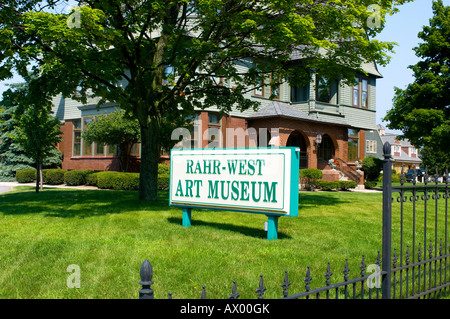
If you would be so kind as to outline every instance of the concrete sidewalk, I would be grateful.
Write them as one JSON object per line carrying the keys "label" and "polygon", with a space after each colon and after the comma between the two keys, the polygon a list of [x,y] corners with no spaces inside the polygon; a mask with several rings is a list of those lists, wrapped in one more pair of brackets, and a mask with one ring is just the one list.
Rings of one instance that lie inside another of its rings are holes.
{"label": "concrete sidewalk", "polygon": [[[7,182],[0,182],[0,193],[3,193],[12,190],[13,187],[20,186],[31,186],[35,188],[36,184],[35,182],[29,183]],[[59,188],[80,189],[86,189],[97,190],[98,188],[94,186],[88,186],[84,185],[80,186],[69,186],[62,184],[64,185],[48,185],[44,184],[43,187],[46,188]]]}

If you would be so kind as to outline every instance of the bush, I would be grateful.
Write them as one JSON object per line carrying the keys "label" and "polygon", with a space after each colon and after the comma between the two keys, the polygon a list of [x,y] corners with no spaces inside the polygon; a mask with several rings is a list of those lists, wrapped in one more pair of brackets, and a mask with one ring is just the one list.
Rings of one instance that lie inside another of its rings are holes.
{"label": "bush", "polygon": [[170,166],[166,164],[158,164],[158,175],[169,175],[170,173]]}
{"label": "bush", "polygon": [[357,187],[357,183],[354,181],[339,181],[338,184],[339,184],[339,188],[344,191],[347,190],[352,189]]}
{"label": "bush", "polygon": [[91,186],[97,186],[97,177],[100,172],[94,172],[87,175],[86,176],[86,185]]}
{"label": "bush", "polygon": [[158,189],[161,190],[169,190],[170,182],[170,175],[168,174],[163,174],[158,176]]}
{"label": "bush", "polygon": [[138,190],[139,188],[139,173],[120,173],[115,175],[112,179],[112,181],[113,189],[118,190]]}
{"label": "bush", "polygon": [[67,171],[60,169],[45,169],[47,170],[42,170],[43,182],[44,183],[50,185],[59,185],[64,183],[64,175]]}
{"label": "bush", "polygon": [[339,181],[330,181],[319,180],[315,181],[317,187],[320,189],[324,191],[328,191],[335,190],[339,188]]}
{"label": "bush", "polygon": [[320,169],[316,169],[310,168],[312,169],[300,169],[300,172],[301,184],[304,184],[306,189],[310,190],[316,187],[318,187],[317,186],[316,182],[323,177],[323,173]]}
{"label": "bush", "polygon": [[28,183],[32,182],[36,180],[36,169],[21,169],[16,172],[16,181],[19,183]]}
{"label": "bush", "polygon": [[[395,183],[399,183],[400,181],[400,177],[394,170],[392,173],[392,182]],[[383,182],[383,173],[381,173],[378,179],[379,182]]]}
{"label": "bush", "polygon": [[97,187],[101,189],[113,189],[114,187],[114,181],[117,175],[122,174],[124,173],[122,173],[111,171],[102,171],[104,172],[100,172],[96,173],[97,181]]}
{"label": "bush", "polygon": [[375,181],[368,181],[364,183],[366,189],[372,189],[376,187],[377,186],[377,182]]}
{"label": "bush", "polygon": [[371,156],[371,155],[366,157],[361,160],[362,168],[366,181],[376,181],[378,178],[382,169],[382,160],[374,156]]}
{"label": "bush", "polygon": [[64,181],[66,185],[70,186],[74,186],[85,185],[86,183],[86,179],[89,174],[93,174],[91,170],[70,170],[72,171],[67,171],[64,175]]}

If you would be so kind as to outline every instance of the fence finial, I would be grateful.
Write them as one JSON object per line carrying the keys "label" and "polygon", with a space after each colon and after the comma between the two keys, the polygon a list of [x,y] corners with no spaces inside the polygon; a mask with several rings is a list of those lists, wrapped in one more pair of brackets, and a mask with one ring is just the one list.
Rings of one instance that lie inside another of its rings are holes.
{"label": "fence finial", "polygon": [[228,299],[237,299],[241,296],[240,295],[237,291],[236,281],[234,279],[232,288],[232,292],[229,296]]}
{"label": "fence finial", "polygon": [[263,280],[263,276],[261,273],[259,282],[259,286],[256,290],[257,295],[258,293],[258,299],[264,299],[263,297],[265,290],[266,292],[266,287],[264,287]]}
{"label": "fence finial", "polygon": [[142,263],[140,271],[141,282],[140,280],[139,284],[142,285],[142,289],[139,290],[139,298],[142,299],[153,299],[154,297],[154,293],[152,289],[150,287],[153,283],[152,278],[153,274],[153,270],[151,265],[149,261],[147,259]]}
{"label": "fence finial", "polygon": [[284,280],[281,286],[283,289],[283,295],[285,299],[288,295],[288,289],[291,284],[288,279],[288,272],[286,269],[284,276]]}
{"label": "fence finial", "polygon": [[385,142],[383,146],[383,156],[386,158],[391,158],[391,144],[389,142]]}

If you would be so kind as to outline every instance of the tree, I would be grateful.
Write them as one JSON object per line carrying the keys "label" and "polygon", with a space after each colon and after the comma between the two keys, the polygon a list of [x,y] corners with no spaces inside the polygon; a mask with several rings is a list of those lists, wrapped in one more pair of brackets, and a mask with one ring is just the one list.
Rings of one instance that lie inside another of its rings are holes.
{"label": "tree", "polygon": [[[21,169],[30,168],[34,163],[32,159],[27,155],[22,147],[13,139],[16,134],[17,118],[15,114],[18,108],[18,96],[17,91],[22,91],[23,93],[26,89],[26,83],[22,83],[18,84],[11,84],[10,89],[3,93],[3,98],[0,102],[0,107],[4,110],[0,112],[0,180],[9,181],[15,180],[15,173]],[[62,153],[54,147],[45,162],[44,167],[54,167],[60,165],[62,161]]]}
{"label": "tree", "polygon": [[24,92],[20,91],[16,93],[19,103],[16,111],[17,123],[15,129],[15,134],[11,136],[23,149],[25,153],[32,159],[35,164],[37,172],[36,185],[36,193],[42,186],[42,165],[55,151],[55,145],[61,141],[60,120],[50,115],[52,105],[50,100],[37,99],[38,95],[37,93],[32,94],[28,89]]}
{"label": "tree", "polygon": [[406,138],[417,148],[423,148],[424,155],[422,164],[442,167],[449,163],[450,149],[450,66],[450,7],[444,6],[442,0],[435,0],[433,4],[433,15],[428,26],[424,26],[422,31],[417,35],[423,40],[414,50],[416,54],[421,60],[417,64],[408,67],[413,70],[415,79],[413,83],[409,84],[406,89],[395,88],[395,95],[393,101],[393,108],[387,112],[384,120],[389,121],[388,128],[395,129],[403,131],[401,137]]}
{"label": "tree", "polygon": [[85,103],[89,94],[98,97],[98,105],[111,101],[130,113],[139,121],[141,136],[141,162],[139,199],[157,200],[157,167],[164,123],[185,122],[196,108],[217,107],[223,114],[235,109],[242,110],[256,108],[260,105],[243,95],[262,84],[273,85],[286,78],[293,85],[308,84],[314,71],[330,78],[342,77],[345,82],[353,83],[356,72],[362,72],[362,63],[375,61],[384,65],[388,60],[387,53],[394,45],[370,39],[383,29],[385,15],[398,11],[395,6],[411,0],[381,0],[370,6],[375,1],[345,0],[289,0],[281,1],[263,0],[255,1],[221,0],[191,1],[183,0],[123,1],[115,0],[79,1],[80,6],[73,9],[70,16],[56,12],[61,1],[22,1],[4,0],[5,5],[0,5],[0,34],[1,62],[0,75],[4,78],[10,76],[12,66],[21,74],[32,62],[36,71],[51,84],[41,88],[51,95],[61,93],[69,97],[78,89],[82,96],[73,98]]}
{"label": "tree", "polygon": [[116,110],[115,112],[98,117],[91,123],[87,127],[86,131],[83,132],[82,136],[88,143],[96,142],[101,144],[112,145],[116,146],[118,149],[117,153],[119,160],[121,170],[127,172],[129,164],[129,160],[133,144],[138,143],[140,138],[140,129],[138,120],[127,117],[127,116],[125,111]]}

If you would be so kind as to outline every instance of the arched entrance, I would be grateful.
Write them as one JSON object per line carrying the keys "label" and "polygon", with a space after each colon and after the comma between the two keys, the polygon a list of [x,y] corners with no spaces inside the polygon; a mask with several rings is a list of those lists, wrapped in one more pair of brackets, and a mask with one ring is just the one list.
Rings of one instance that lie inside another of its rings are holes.
{"label": "arched entrance", "polygon": [[308,168],[308,161],[307,144],[306,140],[302,134],[299,131],[295,130],[289,136],[287,141],[286,146],[296,146],[300,148],[300,169]]}
{"label": "arched entrance", "polygon": [[329,135],[325,133],[322,137],[322,141],[318,146],[317,152],[318,162],[322,161],[327,162],[335,156],[335,147],[333,141]]}

